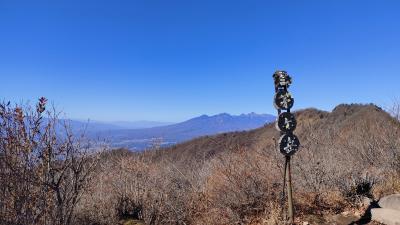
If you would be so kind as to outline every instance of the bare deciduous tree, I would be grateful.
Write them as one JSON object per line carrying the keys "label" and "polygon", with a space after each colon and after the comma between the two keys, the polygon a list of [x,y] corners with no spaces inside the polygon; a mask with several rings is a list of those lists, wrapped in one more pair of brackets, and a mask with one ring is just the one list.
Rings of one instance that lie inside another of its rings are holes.
{"label": "bare deciduous tree", "polygon": [[13,106],[9,103],[0,103],[0,224],[21,225],[51,224],[62,225],[72,224],[74,217],[74,210],[92,175],[93,170],[98,160],[98,156],[90,142],[81,137],[75,138],[72,134],[67,124],[58,119],[58,115],[54,109],[46,110],[47,99],[40,98],[35,110],[28,106]]}

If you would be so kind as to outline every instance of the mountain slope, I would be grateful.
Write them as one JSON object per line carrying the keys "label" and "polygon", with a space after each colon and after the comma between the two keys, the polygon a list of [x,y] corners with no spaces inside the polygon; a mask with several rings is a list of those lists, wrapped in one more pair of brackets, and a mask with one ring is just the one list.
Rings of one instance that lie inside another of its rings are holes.
{"label": "mountain slope", "polygon": [[[256,222],[251,224],[281,224],[279,217],[282,212],[283,169],[284,158],[276,149],[274,143],[279,134],[272,123],[251,131],[234,132],[202,137],[173,146],[152,151],[136,153],[126,150],[116,150],[108,152],[103,156],[101,165],[111,165],[105,174],[99,174],[99,177],[109,176],[112,184],[121,184],[121,171],[126,171],[123,180],[137,181],[139,177],[144,177],[137,183],[141,190],[146,190],[140,198],[141,208],[146,212],[155,212],[160,219],[157,224],[170,224],[164,221],[186,221],[190,224],[203,225],[248,224],[249,220]],[[298,123],[296,132],[302,143],[302,149],[292,157],[291,164],[293,191],[299,223],[307,220],[314,224],[339,224],[327,217],[318,215],[328,215],[332,213],[355,212],[364,214],[357,205],[362,196],[378,199],[384,194],[400,192],[399,176],[400,166],[400,123],[386,112],[373,105],[340,105],[331,112],[309,109],[296,112]],[[101,190],[95,189],[95,196],[102,195],[115,199],[111,194],[119,185],[110,185],[109,189]],[[139,198],[135,189],[130,196],[131,201]],[[180,210],[178,218],[175,210],[168,215],[170,207]],[[318,222],[308,220],[310,215],[318,217]],[[151,218],[144,218],[146,222],[152,221]],[[114,175],[109,175],[109,171],[115,171]],[[101,201],[94,206],[105,204]],[[100,207],[93,207],[94,211]],[[113,210],[117,207],[108,207]]]}
{"label": "mountain slope", "polygon": [[[295,112],[298,124],[295,134],[299,136],[302,146],[301,151],[305,151],[314,148],[327,148],[334,145],[338,148],[348,148],[349,138],[359,139],[364,135],[372,139],[381,139],[381,136],[388,131],[395,130],[399,127],[399,123],[392,118],[389,114],[380,108],[374,105],[361,105],[357,104],[347,105],[344,104],[337,106],[331,113],[314,109],[308,109]],[[220,153],[243,148],[248,150],[265,149],[270,153],[275,150],[275,140],[279,140],[279,133],[272,122],[260,128],[248,131],[226,133],[212,136],[198,138],[194,140],[182,143],[165,149],[167,155],[170,155],[174,161],[181,161],[187,163],[189,159],[197,160],[198,158],[211,157]],[[390,133],[387,135],[399,135],[398,133]]]}
{"label": "mountain slope", "polygon": [[[276,150],[275,143],[279,134],[272,123],[249,131],[233,132],[203,137],[158,150],[136,153],[126,150],[116,150],[108,152],[102,158],[104,166],[112,162],[117,166],[115,180],[110,182],[120,184],[120,172],[124,165],[137,165],[125,175],[134,181],[143,176],[150,182],[138,182],[142,190],[147,190],[153,194],[143,193],[143,210],[150,206],[150,210],[154,210],[155,205],[160,209],[156,212],[165,212],[172,207],[179,210],[179,218],[175,212],[168,214],[161,214],[162,221],[187,221],[196,224],[246,224],[250,221],[257,221],[253,224],[276,224],[282,208],[283,173],[284,157]],[[355,208],[361,197],[369,197],[377,200],[384,194],[400,192],[399,176],[400,166],[400,123],[386,112],[373,105],[340,105],[331,112],[309,109],[296,112],[298,123],[296,132],[302,143],[300,151],[292,157],[291,163],[295,202],[299,222],[308,221],[308,217],[300,218],[304,215],[325,215],[335,213],[352,212],[360,208]],[[318,223],[332,224],[329,218],[318,217]],[[102,194],[110,193],[117,185],[113,185]]]}
{"label": "mountain slope", "polygon": [[212,135],[225,132],[236,131],[240,131],[254,129],[264,125],[265,123],[269,123],[275,120],[274,116],[266,114],[258,114],[252,113],[235,116],[224,113],[212,116],[203,115],[181,123],[165,126],[142,129],[130,129],[112,130],[104,132],[99,132],[95,134],[101,138],[108,139],[114,147],[123,147],[131,149],[141,149],[149,147],[158,139],[162,142],[163,145],[169,145],[192,139],[198,137],[208,135]]}

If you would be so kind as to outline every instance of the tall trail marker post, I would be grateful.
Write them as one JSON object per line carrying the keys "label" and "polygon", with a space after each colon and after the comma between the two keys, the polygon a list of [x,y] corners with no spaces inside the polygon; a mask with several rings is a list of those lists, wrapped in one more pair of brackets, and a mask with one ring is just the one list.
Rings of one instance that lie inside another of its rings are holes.
{"label": "tall trail marker post", "polygon": [[276,71],[273,75],[275,88],[274,105],[278,112],[278,115],[276,123],[276,127],[280,133],[281,136],[279,140],[278,146],[279,150],[285,157],[285,161],[284,184],[287,188],[288,206],[288,224],[294,224],[294,211],[292,191],[291,176],[291,170],[290,163],[291,157],[298,151],[300,144],[299,140],[297,136],[292,133],[296,129],[297,123],[294,115],[290,111],[293,106],[294,102],[293,98],[289,92],[288,89],[292,82],[291,78],[286,71]]}

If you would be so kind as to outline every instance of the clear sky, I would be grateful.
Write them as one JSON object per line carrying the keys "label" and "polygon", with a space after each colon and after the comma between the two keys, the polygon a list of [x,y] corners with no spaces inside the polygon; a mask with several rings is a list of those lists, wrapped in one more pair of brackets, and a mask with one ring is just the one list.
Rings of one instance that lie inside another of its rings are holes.
{"label": "clear sky", "polygon": [[295,109],[310,107],[330,110],[339,103],[374,103],[385,106],[400,96],[400,1],[306,0],[259,1],[247,0],[201,0],[197,1],[185,0],[96,0],[34,1],[0,0],[0,99],[15,101],[32,101],[44,95],[69,117],[74,118],[110,121],[121,120],[140,120],[179,121],[202,114],[214,114],[224,112],[236,114],[252,112],[276,114],[272,104],[273,91],[272,74],[277,68],[287,70],[294,78],[292,92],[295,98]]}

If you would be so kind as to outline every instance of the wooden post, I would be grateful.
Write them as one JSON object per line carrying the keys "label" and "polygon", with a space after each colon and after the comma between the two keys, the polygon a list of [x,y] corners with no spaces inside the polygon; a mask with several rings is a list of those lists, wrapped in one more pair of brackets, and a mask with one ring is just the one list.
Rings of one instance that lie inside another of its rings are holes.
{"label": "wooden post", "polygon": [[286,162],[287,160],[286,166],[287,164],[286,174],[287,186],[288,204],[288,219],[287,223],[291,225],[294,224],[294,213],[293,198],[292,193],[291,174],[291,168],[290,161],[291,157],[290,156],[286,156]]}

